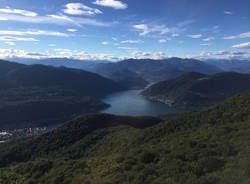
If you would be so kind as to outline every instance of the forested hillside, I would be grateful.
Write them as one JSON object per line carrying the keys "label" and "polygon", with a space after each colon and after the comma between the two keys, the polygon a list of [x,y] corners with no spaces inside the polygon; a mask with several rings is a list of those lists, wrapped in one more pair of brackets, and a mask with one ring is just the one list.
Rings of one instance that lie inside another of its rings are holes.
{"label": "forested hillside", "polygon": [[0,149],[1,183],[12,183],[16,181],[20,183],[139,183],[167,183],[194,184],[225,183],[229,184],[240,183],[246,184],[250,182],[249,166],[250,162],[250,145],[249,140],[250,118],[250,93],[248,92],[229,99],[217,106],[205,110],[201,112],[180,114],[162,120],[151,118],[133,118],[108,115],[93,115],[74,120],[52,132],[32,139],[21,140],[3,145]]}
{"label": "forested hillside", "polygon": [[183,75],[175,79],[161,82],[155,84],[151,86],[142,92],[142,95],[150,99],[162,102],[181,109],[188,110],[195,110],[216,104],[227,98],[250,89],[250,74],[242,74],[230,72],[219,73],[211,76],[202,74],[200,73],[192,72]]}

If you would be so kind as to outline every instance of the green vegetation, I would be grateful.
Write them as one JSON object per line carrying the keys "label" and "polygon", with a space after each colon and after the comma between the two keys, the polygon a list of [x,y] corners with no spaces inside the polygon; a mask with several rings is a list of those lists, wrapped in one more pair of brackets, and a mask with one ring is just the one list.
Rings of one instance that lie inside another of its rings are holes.
{"label": "green vegetation", "polygon": [[79,115],[93,112],[97,112],[109,106],[108,105],[95,98],[81,95],[80,93],[72,90],[68,90],[57,87],[51,88],[29,88],[15,88],[0,90],[0,118],[1,116],[0,128],[12,129],[19,128],[41,127],[61,123],[61,122],[70,120],[74,117]]}
{"label": "green vegetation", "polygon": [[126,184],[131,183],[160,184],[164,183],[175,184],[206,184],[223,183],[232,184],[238,183],[245,184],[250,183],[250,144],[249,140],[250,120],[250,91],[229,99],[217,106],[209,108],[201,112],[179,114],[161,120],[149,117],[135,118],[115,116],[103,114],[91,115],[76,119],[53,131],[44,135],[1,145],[0,150],[0,183],[6,184],[13,183],[60,183],[107,184],[122,183]]}
{"label": "green vegetation", "polygon": [[180,109],[189,110],[195,110],[209,106],[214,105],[226,99],[227,98],[250,89],[250,74],[242,74],[230,72],[224,73],[220,73],[212,76],[208,76],[200,73],[191,72],[183,75],[175,79],[161,82],[154,84],[144,91],[141,94],[150,99],[162,102],[176,107]]}
{"label": "green vegetation", "polygon": [[99,75],[81,70],[71,69],[60,67],[60,68],[38,65],[24,65],[0,60],[0,128],[21,128],[40,127],[58,124],[65,121],[71,120],[72,118],[83,114],[97,112],[109,106],[101,101],[100,100],[102,97],[112,93],[125,89],[115,82]]}

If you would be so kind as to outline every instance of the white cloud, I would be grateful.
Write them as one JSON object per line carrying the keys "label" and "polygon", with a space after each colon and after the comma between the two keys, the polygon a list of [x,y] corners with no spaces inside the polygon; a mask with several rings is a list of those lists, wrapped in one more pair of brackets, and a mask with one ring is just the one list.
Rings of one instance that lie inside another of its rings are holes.
{"label": "white cloud", "polygon": [[109,45],[110,43],[106,41],[104,41],[103,40],[102,45]]}
{"label": "white cloud", "polygon": [[229,11],[224,11],[224,14],[229,15],[233,15],[233,12]]}
{"label": "white cloud", "polygon": [[179,34],[177,33],[173,33],[171,36],[174,38],[179,37]]}
{"label": "white cloud", "polygon": [[166,58],[166,54],[162,52],[146,52],[138,51],[134,51],[132,54],[133,58],[138,59],[153,59],[158,60]]}
{"label": "white cloud", "polygon": [[14,42],[13,42],[8,41],[4,43],[10,46],[15,46],[17,44]]}
{"label": "white cloud", "polygon": [[106,22],[102,21],[92,18],[72,17],[63,16],[59,15],[49,15],[43,16],[29,17],[20,15],[8,14],[1,14],[0,12],[0,17],[8,19],[8,21],[21,22],[36,24],[51,24],[72,26],[73,25],[79,26],[84,25],[96,26],[105,27],[111,26],[115,23],[111,22]]}
{"label": "white cloud", "polygon": [[202,34],[196,34],[192,35],[188,35],[186,36],[194,39],[198,39],[202,37]]}
{"label": "white cloud", "polygon": [[100,9],[95,9],[87,6],[81,3],[69,3],[64,6],[66,7],[63,11],[64,13],[72,15],[87,15],[92,16],[98,14],[102,14],[102,11],[98,10]]}
{"label": "white cloud", "polygon": [[215,25],[214,27],[213,25],[213,32],[216,33],[220,32],[220,26],[219,25]]}
{"label": "white cloud", "polygon": [[232,36],[225,37],[223,38],[229,40],[233,39],[237,39],[250,38],[250,32],[245,32],[247,33],[244,33]]}
{"label": "white cloud", "polygon": [[39,40],[32,38],[21,37],[7,36],[1,36],[0,39],[0,41],[13,42],[17,41],[32,42],[38,42]]}
{"label": "white cloud", "polygon": [[97,1],[93,2],[93,4],[100,5],[100,6],[109,7],[113,8],[117,10],[123,9],[127,9],[128,5],[127,4],[122,2],[123,1],[115,0],[95,0]]}
{"label": "white cloud", "polygon": [[68,32],[77,32],[77,29],[67,29]]}
{"label": "white cloud", "polygon": [[204,38],[203,41],[205,42],[209,42],[215,39],[214,37],[207,37],[209,38]]}
{"label": "white cloud", "polygon": [[35,54],[35,53],[25,51],[25,50],[9,49],[0,49],[0,58],[12,58],[16,57],[25,58],[41,58],[41,55],[40,57],[36,57]]}
{"label": "white cloud", "polygon": [[250,42],[246,42],[248,43],[243,43],[231,46],[234,48],[241,49],[250,49]]}
{"label": "white cloud", "polygon": [[163,43],[162,44],[167,42],[167,40],[165,39],[161,39],[160,38],[159,43]]}
{"label": "white cloud", "polygon": [[0,9],[0,13],[11,14],[17,14],[29,17],[33,17],[37,16],[37,13],[31,11],[18,9],[11,9],[7,7],[8,8],[2,9]]}
{"label": "white cloud", "polygon": [[0,21],[7,21],[8,19],[4,17],[0,17]]}
{"label": "white cloud", "polygon": [[177,26],[180,27],[186,26],[194,23],[196,21],[194,20],[185,20],[183,21],[178,23]]}
{"label": "white cloud", "polygon": [[39,35],[52,36],[65,37],[69,36],[65,33],[60,32],[48,31],[43,30],[29,31],[18,31],[4,30],[0,30],[0,35],[9,35],[20,36],[33,35],[37,36]]}
{"label": "white cloud", "polygon": [[137,50],[137,48],[129,47],[118,47],[118,49],[127,50],[134,50],[132,51]]}
{"label": "white cloud", "polygon": [[50,44],[47,46],[51,47],[55,47],[57,45],[55,44]]}
{"label": "white cloud", "polygon": [[125,40],[120,43],[124,44],[140,44],[145,43],[141,40]]}
{"label": "white cloud", "polygon": [[52,15],[48,15],[46,16],[50,17],[54,19],[57,19],[66,21],[73,22],[73,20],[67,16],[61,14],[57,15],[50,14]]}
{"label": "white cloud", "polygon": [[17,57],[24,58],[42,59],[51,58],[65,58],[83,60],[99,60],[118,61],[124,59],[124,58],[117,57],[107,54],[93,54],[83,51],[74,50],[66,49],[54,49],[56,50],[52,53],[48,51],[44,52],[30,52],[25,50],[11,49],[0,49],[0,58],[4,58],[5,59]]}
{"label": "white cloud", "polygon": [[142,36],[146,35],[151,32],[148,26],[149,25],[143,24],[139,24],[135,25],[132,27],[142,32],[139,34]]}
{"label": "white cloud", "polygon": [[173,34],[178,31],[180,31],[176,28],[169,28],[164,25],[154,25],[150,26],[146,24],[136,24],[138,25],[133,25],[133,28],[140,32],[140,36],[145,36],[149,34],[150,33],[156,33],[162,35],[169,33],[173,33]]}
{"label": "white cloud", "polygon": [[211,43],[203,43],[199,45],[203,46],[209,46],[213,44]]}
{"label": "white cloud", "polygon": [[237,52],[221,51],[202,51],[199,56],[195,56],[195,58],[202,59],[249,59],[250,57],[250,53],[246,52]]}

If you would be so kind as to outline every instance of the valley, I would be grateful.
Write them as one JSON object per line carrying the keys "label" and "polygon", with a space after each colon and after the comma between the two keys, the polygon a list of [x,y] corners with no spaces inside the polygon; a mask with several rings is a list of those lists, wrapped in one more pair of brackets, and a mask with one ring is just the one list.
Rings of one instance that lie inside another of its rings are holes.
{"label": "valley", "polygon": [[0,0],[0,184],[250,184],[250,6],[250,0],[90,0]]}

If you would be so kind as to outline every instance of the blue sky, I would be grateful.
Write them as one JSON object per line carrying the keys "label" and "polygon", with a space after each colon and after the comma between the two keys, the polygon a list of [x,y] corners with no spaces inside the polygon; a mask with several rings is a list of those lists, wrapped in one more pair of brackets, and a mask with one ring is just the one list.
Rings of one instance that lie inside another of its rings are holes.
{"label": "blue sky", "polygon": [[0,0],[0,58],[16,57],[37,58],[62,57],[66,57],[78,59],[97,60],[120,60],[126,58],[144,58],[161,59],[167,57],[221,58],[225,58],[250,59],[250,1],[246,0],[128,0],[45,0],[41,1],[35,0]]}

